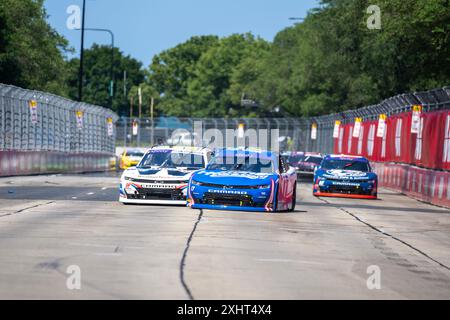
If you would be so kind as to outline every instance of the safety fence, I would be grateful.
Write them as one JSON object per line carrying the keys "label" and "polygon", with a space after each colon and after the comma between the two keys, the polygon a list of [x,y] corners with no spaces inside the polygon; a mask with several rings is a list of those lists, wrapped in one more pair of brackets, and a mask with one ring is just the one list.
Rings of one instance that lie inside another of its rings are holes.
{"label": "safety fence", "polygon": [[380,185],[401,192],[417,199],[450,208],[450,87],[424,92],[400,95],[386,100],[379,104],[361,109],[328,116],[328,127],[333,126],[334,153],[364,156],[371,160],[378,175]]}
{"label": "safety fence", "polygon": [[118,119],[117,115],[110,110],[101,107],[73,101],[54,95],[42,92],[18,88],[13,86],[0,84],[0,176],[62,172],[77,172],[105,170],[109,168],[109,161],[115,150],[115,124]]}
{"label": "safety fence", "polygon": [[[238,119],[230,118],[188,118],[162,117],[153,119],[147,118],[139,119],[135,118],[121,117],[117,123],[117,146],[122,147],[147,147],[156,144],[165,144],[178,143],[191,145],[194,139],[193,137],[182,137],[181,141],[177,141],[176,133],[182,130],[196,134],[199,130],[203,135],[209,130],[217,130],[223,137],[227,137],[226,130],[234,130],[238,136],[240,131],[245,132],[252,130],[259,132],[263,130],[267,133],[264,138],[269,143],[273,140],[279,143],[279,149],[284,150],[289,149],[293,150],[308,149],[317,145],[314,141],[310,142],[300,139],[303,130],[307,128],[308,124],[307,120],[294,118],[242,118]],[[323,147],[328,143],[328,150],[332,151],[332,140],[324,141]],[[261,145],[259,140],[254,142],[251,146],[256,147]]]}
{"label": "safety fence", "polygon": [[[345,112],[312,118],[261,118],[221,119],[169,118],[145,119],[121,118],[117,123],[117,145],[123,147],[146,147],[156,144],[174,143],[191,144],[194,137],[174,137],[174,133],[181,129],[196,134],[199,123],[203,133],[210,129],[216,130],[225,138],[227,130],[232,130],[246,132],[252,129],[257,131],[266,130],[268,141],[277,140],[281,151],[287,150],[362,155],[373,161],[404,163],[431,169],[450,170],[450,87],[425,92],[404,94],[385,100],[379,104]],[[274,138],[274,129],[278,130]]]}

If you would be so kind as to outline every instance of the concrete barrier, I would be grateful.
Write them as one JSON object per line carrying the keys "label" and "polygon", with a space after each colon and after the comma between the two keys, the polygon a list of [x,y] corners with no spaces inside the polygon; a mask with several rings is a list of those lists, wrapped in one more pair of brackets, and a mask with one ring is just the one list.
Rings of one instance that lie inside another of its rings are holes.
{"label": "concrete barrier", "polygon": [[394,190],[402,193],[418,200],[445,207],[450,208],[450,171],[441,171],[426,169],[405,164],[387,163],[372,163],[373,167],[379,178],[379,186]]}
{"label": "concrete barrier", "polygon": [[83,153],[76,154],[59,152],[31,151],[0,151],[0,176],[10,176],[40,174],[61,173],[72,173],[93,172],[106,171],[110,170],[110,161],[111,155],[107,154]]}

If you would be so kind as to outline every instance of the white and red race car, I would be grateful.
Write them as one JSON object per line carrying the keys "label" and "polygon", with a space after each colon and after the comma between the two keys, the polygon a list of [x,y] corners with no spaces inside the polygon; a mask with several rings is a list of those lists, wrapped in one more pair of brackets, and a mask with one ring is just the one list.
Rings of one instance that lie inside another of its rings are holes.
{"label": "white and red race car", "polygon": [[205,148],[187,147],[163,147],[159,146],[148,150],[137,166],[125,170],[122,175],[120,185],[120,197],[119,201],[125,204],[159,204],[186,205],[187,191],[188,182],[192,174],[197,171],[205,168],[211,157],[211,150]]}

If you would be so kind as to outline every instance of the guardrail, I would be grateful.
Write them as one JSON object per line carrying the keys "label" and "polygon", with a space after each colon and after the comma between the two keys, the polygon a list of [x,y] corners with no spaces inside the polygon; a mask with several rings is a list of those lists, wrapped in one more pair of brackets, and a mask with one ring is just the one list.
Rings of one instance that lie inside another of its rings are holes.
{"label": "guardrail", "polygon": [[0,176],[11,175],[60,172],[72,172],[105,170],[109,168],[109,160],[115,150],[115,124],[118,119],[117,115],[110,110],[97,106],[73,101],[54,95],[37,91],[23,89],[8,85],[0,84]]}

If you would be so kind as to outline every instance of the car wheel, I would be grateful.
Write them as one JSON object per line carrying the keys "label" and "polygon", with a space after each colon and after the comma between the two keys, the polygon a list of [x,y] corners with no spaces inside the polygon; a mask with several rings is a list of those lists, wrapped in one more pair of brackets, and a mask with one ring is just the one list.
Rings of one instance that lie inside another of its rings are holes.
{"label": "car wheel", "polygon": [[296,203],[296,197],[297,187],[295,184],[294,189],[292,203],[291,208],[287,211],[291,212],[294,212],[295,211]]}

